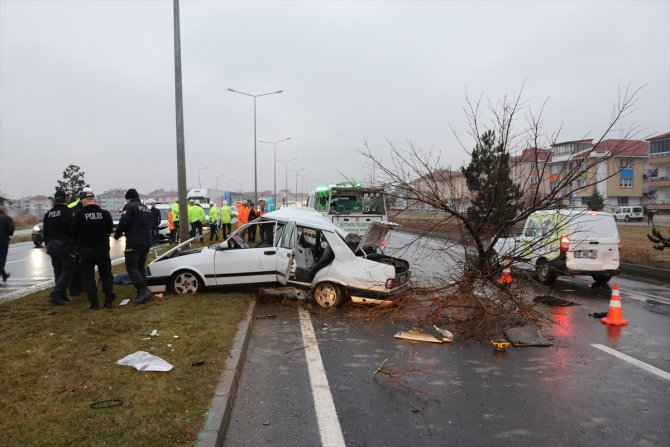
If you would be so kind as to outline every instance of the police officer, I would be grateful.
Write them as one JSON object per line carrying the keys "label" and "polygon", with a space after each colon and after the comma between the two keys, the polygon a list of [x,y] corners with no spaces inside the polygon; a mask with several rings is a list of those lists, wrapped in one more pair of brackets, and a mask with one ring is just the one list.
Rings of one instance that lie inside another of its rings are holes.
{"label": "police officer", "polygon": [[74,213],[72,209],[67,206],[67,197],[64,191],[56,191],[54,198],[54,205],[44,216],[43,234],[47,252],[50,256],[55,277],[55,285],[48,298],[48,302],[54,305],[63,305],[68,302],[67,289],[74,272],[76,259],[72,228]]}
{"label": "police officer", "polygon": [[175,202],[171,208],[174,227],[174,231],[175,232],[171,231],[170,236],[170,243],[174,243],[178,240],[179,226],[180,222],[179,207],[179,201],[175,199]]}
{"label": "police officer", "polygon": [[224,200],[222,205],[220,209],[220,216],[222,233],[222,237],[225,242],[227,237],[231,232],[231,228],[232,210],[226,200]]}
{"label": "police officer", "polygon": [[97,265],[102,288],[105,296],[104,307],[110,310],[115,297],[113,290],[113,281],[111,261],[109,253],[110,249],[109,237],[113,230],[113,223],[111,215],[108,211],[101,209],[97,204],[93,192],[86,192],[80,197],[83,208],[81,212],[74,214],[73,235],[78,252],[80,268],[91,309],[100,309],[95,278],[95,269]]}
{"label": "police officer", "polygon": [[157,244],[159,241],[159,229],[162,219],[160,210],[156,208],[156,200],[152,199],[150,202],[151,206],[151,210],[153,218],[152,233],[152,240],[153,244]]}
{"label": "police officer", "polygon": [[153,296],[147,287],[146,271],[145,264],[151,244],[151,231],[153,219],[151,210],[140,201],[138,192],[132,188],[126,192],[125,198],[127,202],[123,209],[121,218],[113,237],[118,240],[124,233],[126,238],[125,261],[126,270],[137,292],[134,302],[139,305]]}
{"label": "police officer", "polygon": [[195,213],[194,215],[196,220],[194,222],[198,235],[202,237],[203,235],[203,226],[206,221],[206,216],[203,208],[199,200],[196,199],[194,209]]}
{"label": "police officer", "polygon": [[10,276],[10,273],[5,270],[6,260],[9,248],[9,244],[10,238],[14,233],[15,228],[13,220],[5,211],[4,205],[0,204],[0,274],[2,277],[2,282],[5,283]]}
{"label": "police officer", "polygon": [[210,236],[209,240],[212,241],[215,236],[217,241],[219,241],[218,226],[219,217],[219,213],[213,201],[210,201],[209,221],[210,229]]}

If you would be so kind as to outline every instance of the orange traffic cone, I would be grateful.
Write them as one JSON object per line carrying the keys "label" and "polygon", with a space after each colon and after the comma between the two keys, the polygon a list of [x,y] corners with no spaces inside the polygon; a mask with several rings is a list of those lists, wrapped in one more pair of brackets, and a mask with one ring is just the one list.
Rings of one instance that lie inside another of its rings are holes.
{"label": "orange traffic cone", "polygon": [[504,262],[505,266],[502,272],[502,276],[498,282],[502,285],[511,284],[512,280],[511,273],[511,269],[510,262],[509,258],[505,258]]}
{"label": "orange traffic cone", "polygon": [[628,325],[628,321],[623,318],[618,284],[616,282],[613,288],[607,316],[601,319],[601,323],[611,325],[619,326],[623,326]]}

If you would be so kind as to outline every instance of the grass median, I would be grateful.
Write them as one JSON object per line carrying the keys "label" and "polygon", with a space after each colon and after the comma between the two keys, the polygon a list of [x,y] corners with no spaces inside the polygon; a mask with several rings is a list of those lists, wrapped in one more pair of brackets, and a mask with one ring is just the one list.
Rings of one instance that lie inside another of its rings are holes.
{"label": "grass median", "polygon": [[[201,426],[236,333],[238,324],[245,317],[251,297],[248,293],[209,292],[195,295],[155,297],[141,305],[118,306],[119,301],[136,293],[132,286],[114,285],[117,298],[113,310],[90,310],[84,293],[65,306],[56,307],[46,303],[50,288],[0,306],[0,445],[51,446],[87,445],[106,446],[183,446],[192,445]],[[146,351],[175,365],[171,372],[141,372],[130,367],[116,365],[116,361],[137,351]],[[120,406],[98,409],[91,408],[91,404],[109,400],[122,401]],[[160,336],[146,339],[155,328]],[[124,270],[120,264],[114,271]]]}

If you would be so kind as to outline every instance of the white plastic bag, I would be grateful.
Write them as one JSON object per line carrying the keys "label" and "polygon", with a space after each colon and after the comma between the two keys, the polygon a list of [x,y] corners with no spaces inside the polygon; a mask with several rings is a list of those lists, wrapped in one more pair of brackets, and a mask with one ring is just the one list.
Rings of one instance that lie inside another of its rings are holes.
{"label": "white plastic bag", "polygon": [[166,361],[145,351],[138,351],[117,361],[116,364],[124,366],[131,366],[140,371],[154,371],[165,372],[170,371],[173,367],[173,365]]}

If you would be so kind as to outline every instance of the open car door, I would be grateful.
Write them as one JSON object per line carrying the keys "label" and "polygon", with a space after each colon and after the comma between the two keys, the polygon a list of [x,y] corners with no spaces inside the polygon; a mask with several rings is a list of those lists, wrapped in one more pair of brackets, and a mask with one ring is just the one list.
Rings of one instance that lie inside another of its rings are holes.
{"label": "open car door", "polygon": [[286,286],[291,267],[293,263],[296,232],[296,226],[295,222],[287,222],[283,231],[281,239],[277,241],[276,248],[276,269],[277,281]]}

